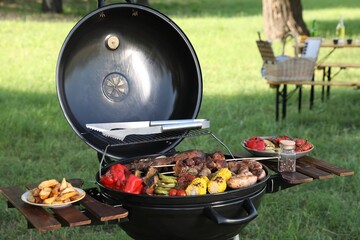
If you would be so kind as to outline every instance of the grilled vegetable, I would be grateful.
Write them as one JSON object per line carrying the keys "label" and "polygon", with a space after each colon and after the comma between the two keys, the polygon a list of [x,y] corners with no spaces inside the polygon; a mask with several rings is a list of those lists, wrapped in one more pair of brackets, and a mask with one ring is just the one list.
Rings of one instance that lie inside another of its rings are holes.
{"label": "grilled vegetable", "polygon": [[231,171],[227,168],[222,168],[216,172],[214,177],[210,180],[208,184],[207,189],[210,194],[216,193],[220,193],[225,191],[227,186],[227,181],[232,175]]}
{"label": "grilled vegetable", "polygon": [[228,180],[232,175],[231,171],[227,168],[222,168],[216,172],[215,175],[216,177],[219,176],[223,177],[225,180]]}
{"label": "grilled vegetable", "polygon": [[139,194],[143,193],[144,188],[143,181],[141,178],[131,173],[124,165],[120,164],[115,164],[110,167],[110,168],[105,174],[101,176],[100,181],[104,186],[115,189],[119,191],[135,194]]}
{"label": "grilled vegetable", "polygon": [[154,192],[158,195],[169,195],[169,191],[175,187],[177,182],[176,178],[173,176],[168,176],[161,173],[159,173],[159,180],[156,184]]}
{"label": "grilled vegetable", "polygon": [[155,188],[154,193],[158,195],[169,195],[169,190],[167,189],[159,188]]}
{"label": "grilled vegetable", "polygon": [[209,180],[207,177],[203,176],[204,177],[198,177],[193,179],[191,183],[187,187],[185,191],[187,196],[196,195],[202,195],[206,194],[207,190],[207,184]]}
{"label": "grilled vegetable", "polygon": [[167,183],[175,183],[177,182],[176,177],[172,176],[168,176],[161,173],[159,173],[159,178],[160,178],[162,182]]}
{"label": "grilled vegetable", "polygon": [[186,172],[181,172],[178,178],[177,179],[177,183],[176,188],[179,189],[186,189],[186,188],[191,182],[195,177],[195,176]]}
{"label": "grilled vegetable", "polygon": [[161,181],[157,183],[157,186],[161,187],[168,188],[170,189],[175,187],[176,183],[168,183]]}
{"label": "grilled vegetable", "polygon": [[227,186],[226,181],[223,177],[219,176],[210,180],[207,187],[209,193],[211,194],[216,193],[220,193],[225,191]]}

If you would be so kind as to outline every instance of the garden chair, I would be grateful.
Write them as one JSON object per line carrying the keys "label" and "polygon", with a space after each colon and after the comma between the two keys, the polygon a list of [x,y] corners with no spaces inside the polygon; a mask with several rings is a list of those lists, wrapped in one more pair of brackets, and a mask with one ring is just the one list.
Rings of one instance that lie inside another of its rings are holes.
{"label": "garden chair", "polygon": [[[282,55],[282,56],[275,57],[271,44],[267,41],[260,40],[256,42],[263,61],[262,71],[262,75],[268,82],[271,87],[276,87],[276,102],[275,100],[276,107],[275,109],[276,121],[279,117],[279,106],[282,102],[282,117],[286,118],[286,109],[287,99],[297,90],[299,90],[298,110],[301,111],[302,85],[304,83],[314,81],[314,72],[321,43],[321,38],[308,38],[305,43],[301,56],[297,56],[291,57]],[[287,93],[287,85],[295,85],[296,87],[293,92]],[[314,89],[312,88],[310,102],[312,103],[314,92],[313,94]],[[279,88],[283,85],[282,89]]]}

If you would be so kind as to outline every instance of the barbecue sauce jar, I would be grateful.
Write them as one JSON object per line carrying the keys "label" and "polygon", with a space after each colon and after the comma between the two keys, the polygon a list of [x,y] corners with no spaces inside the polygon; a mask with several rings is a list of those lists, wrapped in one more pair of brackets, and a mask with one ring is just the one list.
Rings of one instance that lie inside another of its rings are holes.
{"label": "barbecue sauce jar", "polygon": [[296,170],[296,159],[295,146],[295,142],[290,140],[284,140],[280,141],[280,148],[278,166],[278,171],[281,172],[295,172]]}

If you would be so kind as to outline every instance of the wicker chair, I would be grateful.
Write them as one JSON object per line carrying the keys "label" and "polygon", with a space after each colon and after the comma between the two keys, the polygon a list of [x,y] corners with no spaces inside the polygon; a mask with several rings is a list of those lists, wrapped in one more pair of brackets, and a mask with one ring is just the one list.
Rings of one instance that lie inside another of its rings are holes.
{"label": "wicker chair", "polygon": [[[286,118],[286,107],[288,98],[298,89],[298,110],[301,111],[302,87],[303,84],[313,84],[315,67],[321,43],[321,38],[307,38],[300,57],[296,56],[293,57],[285,56],[284,53],[285,46],[283,46],[283,55],[279,57],[275,57],[271,44],[266,41],[257,40],[257,45],[263,60],[262,74],[263,78],[267,79],[270,87],[276,89],[275,102],[275,118],[277,122],[279,118],[279,105],[282,104],[282,118]],[[288,94],[287,85],[292,84],[296,86],[292,92]],[[311,90],[310,109],[312,105],[314,96],[314,89],[312,85]],[[298,44],[296,44],[295,49],[298,53]]]}
{"label": "wicker chair", "polygon": [[313,77],[314,71],[319,50],[321,42],[321,39],[317,38],[310,38],[305,41],[305,46],[300,57],[290,57],[286,59],[278,60],[275,56],[271,44],[267,41],[257,41],[257,45],[263,60],[263,77],[268,80],[273,81],[311,81]]}

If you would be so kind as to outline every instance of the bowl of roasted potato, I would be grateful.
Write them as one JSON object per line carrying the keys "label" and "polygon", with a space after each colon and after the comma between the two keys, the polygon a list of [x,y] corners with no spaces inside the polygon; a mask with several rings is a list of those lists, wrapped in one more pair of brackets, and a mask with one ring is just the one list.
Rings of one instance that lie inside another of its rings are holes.
{"label": "bowl of roasted potato", "polygon": [[21,197],[22,201],[29,204],[37,206],[53,208],[59,208],[68,206],[84,198],[86,194],[84,190],[73,186],[63,178],[61,182],[60,182],[55,179],[51,179],[43,181],[36,187],[30,190],[25,192]]}

